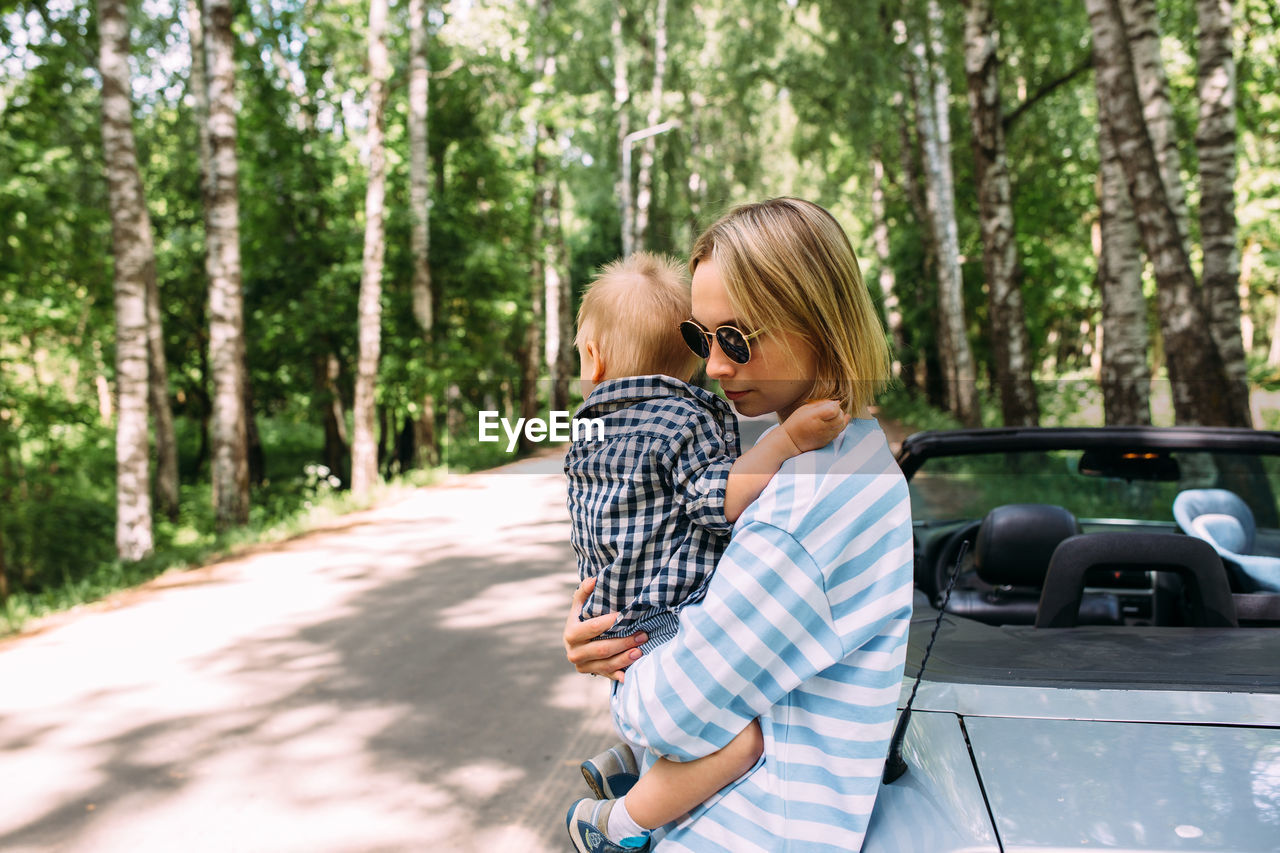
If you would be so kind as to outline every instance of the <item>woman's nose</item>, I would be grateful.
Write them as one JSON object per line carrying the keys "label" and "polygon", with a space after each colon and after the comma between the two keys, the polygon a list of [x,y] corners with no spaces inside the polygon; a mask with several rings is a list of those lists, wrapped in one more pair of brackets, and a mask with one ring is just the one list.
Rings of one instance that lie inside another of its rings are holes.
{"label": "woman's nose", "polygon": [[719,345],[718,341],[713,338],[710,345],[710,351],[707,358],[706,371],[708,377],[717,380],[730,377],[734,374],[736,364],[727,357]]}

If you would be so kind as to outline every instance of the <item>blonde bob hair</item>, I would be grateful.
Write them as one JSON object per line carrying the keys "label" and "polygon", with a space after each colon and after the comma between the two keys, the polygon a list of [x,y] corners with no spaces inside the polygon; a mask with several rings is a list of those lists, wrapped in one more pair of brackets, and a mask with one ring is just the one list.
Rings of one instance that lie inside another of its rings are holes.
{"label": "blonde bob hair", "polygon": [[688,381],[698,369],[699,361],[684,342],[678,325],[691,315],[690,283],[682,263],[668,256],[646,252],[636,252],[629,256],[605,265],[584,293],[577,318],[577,332],[574,343],[581,351],[589,341],[595,343],[604,359],[606,374],[609,378],[655,374],[663,374]]}
{"label": "blonde bob hair", "polygon": [[735,207],[701,234],[692,247],[689,266],[691,274],[703,259],[714,259],[736,316],[753,329],[789,333],[806,342],[815,353],[817,368],[810,397],[840,400],[845,410],[856,414],[871,404],[890,378],[890,354],[884,330],[861,275],[856,256],[843,229],[823,207],[795,198],[777,198]]}

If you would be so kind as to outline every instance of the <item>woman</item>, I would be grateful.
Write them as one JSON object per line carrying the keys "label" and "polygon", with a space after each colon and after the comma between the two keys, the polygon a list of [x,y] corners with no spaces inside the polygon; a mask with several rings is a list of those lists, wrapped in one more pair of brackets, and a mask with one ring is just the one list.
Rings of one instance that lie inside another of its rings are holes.
{"label": "woman", "polygon": [[625,737],[654,755],[690,760],[717,751],[757,717],[764,737],[764,756],[747,774],[667,829],[659,850],[856,850],[860,847],[877,790],[896,710],[911,611],[912,535],[907,487],[867,406],[888,377],[888,354],[883,333],[845,233],[825,209],[797,199],[775,199],[734,209],[700,236],[691,252],[693,319],[707,335],[688,336],[707,359],[707,371],[741,415],[788,415],[810,398],[837,398],[855,418],[830,446],[793,458],[741,517],[702,601],[682,609],[677,637],[644,657],[636,647],[642,638],[594,640],[616,617],[576,618],[591,582],[579,589],[564,633],[568,656],[578,670],[619,680],[616,724]]}

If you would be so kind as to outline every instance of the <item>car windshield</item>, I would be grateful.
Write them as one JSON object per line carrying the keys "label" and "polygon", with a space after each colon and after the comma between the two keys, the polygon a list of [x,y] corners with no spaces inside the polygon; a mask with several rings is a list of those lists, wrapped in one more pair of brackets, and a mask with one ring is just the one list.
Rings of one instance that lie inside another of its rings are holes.
{"label": "car windshield", "polygon": [[[1275,495],[1280,494],[1280,457],[1220,452],[1172,451],[1158,455],[1164,466],[1148,474],[1170,479],[1145,479],[1147,472],[1128,471],[1116,465],[1090,468],[1084,450],[998,452],[928,458],[909,482],[915,524],[928,526],[963,519],[979,519],[996,506],[1015,503],[1043,503],[1064,506],[1081,520],[1127,520],[1143,522],[1173,522],[1172,505],[1177,494],[1185,489],[1226,488],[1241,496],[1253,512],[1258,528],[1280,529],[1280,512]],[[1112,457],[1124,460],[1122,452]]]}

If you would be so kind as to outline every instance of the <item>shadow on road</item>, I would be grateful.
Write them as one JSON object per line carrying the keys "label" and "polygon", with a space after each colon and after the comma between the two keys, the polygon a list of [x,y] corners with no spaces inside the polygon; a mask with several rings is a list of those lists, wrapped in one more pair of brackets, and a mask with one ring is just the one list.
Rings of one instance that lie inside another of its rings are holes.
{"label": "shadow on road", "polygon": [[609,741],[606,683],[577,676],[564,661],[559,635],[576,578],[560,479],[512,475],[454,490],[429,490],[354,527],[313,536],[223,567],[210,584],[169,589],[127,608],[88,616],[0,653],[0,762],[0,850],[403,850],[562,849],[562,812],[581,786],[575,764]]}

